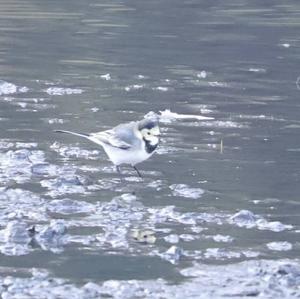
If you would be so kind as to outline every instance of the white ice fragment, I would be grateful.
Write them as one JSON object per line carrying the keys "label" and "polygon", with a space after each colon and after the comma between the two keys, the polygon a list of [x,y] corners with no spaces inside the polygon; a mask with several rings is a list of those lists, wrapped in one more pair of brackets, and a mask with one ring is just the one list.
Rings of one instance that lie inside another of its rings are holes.
{"label": "white ice fragment", "polygon": [[34,148],[38,146],[39,145],[35,142],[27,142],[29,143],[21,142],[16,142],[15,144],[16,148],[24,148],[22,149],[26,148],[24,149]]}
{"label": "white ice fragment", "polygon": [[228,87],[228,84],[224,82],[212,81],[214,82],[208,82],[208,84],[212,87]]}
{"label": "white ice fragment", "polygon": [[[25,93],[29,91],[29,90],[26,86],[20,87],[12,83],[7,82],[2,80],[0,80],[0,96],[2,95],[6,95],[13,94],[18,92],[21,93]],[[8,98],[7,98],[8,100],[10,99]]]}
{"label": "white ice fragment", "polygon": [[287,251],[291,250],[293,246],[292,245],[291,243],[284,241],[280,242],[273,242],[267,243],[268,250],[269,249],[275,251]]}
{"label": "white ice fragment", "polygon": [[256,221],[257,228],[260,230],[268,230],[276,232],[280,232],[285,230],[289,230],[293,228],[293,226],[291,225],[282,224],[281,222],[277,221],[272,221],[270,222],[264,219],[260,219]]}
{"label": "white ice fragment", "polygon": [[109,81],[107,80],[111,80],[111,75],[108,73],[100,76],[102,79]]}
{"label": "white ice fragment", "polygon": [[24,102],[19,102],[17,103],[22,109],[23,107],[23,109],[27,107],[28,103]]}
{"label": "white ice fragment", "polygon": [[156,90],[164,92],[168,91],[170,89],[167,87],[159,86],[152,89],[155,90]]}
{"label": "white ice fragment", "polygon": [[55,118],[51,119],[48,119],[48,123],[51,124],[63,124],[64,122],[64,120],[59,118]]}
{"label": "white ice fragment", "polygon": [[7,224],[7,226],[4,230],[0,231],[0,236],[2,236],[4,242],[11,243],[28,244],[31,240],[29,233],[27,230],[27,227],[25,223],[21,221],[12,221]]}
{"label": "white ice fragment", "polygon": [[125,193],[121,195],[120,198],[126,202],[128,202],[129,203],[134,201],[138,199],[137,198],[136,195],[135,195],[131,193]]}
{"label": "white ice fragment", "polygon": [[256,68],[252,67],[254,68],[249,68],[249,72],[260,73],[266,73],[266,69],[262,68]]}
{"label": "white ice fragment", "polygon": [[164,240],[169,243],[175,244],[179,242],[179,236],[176,234],[171,234],[166,236],[165,235]]}
{"label": "white ice fragment", "polygon": [[21,87],[19,87],[18,90],[18,92],[23,93],[25,93],[29,91],[29,88],[25,86]]}
{"label": "white ice fragment", "polygon": [[95,208],[93,204],[84,201],[74,200],[66,198],[67,199],[59,199],[50,201],[47,205],[47,209],[51,212],[65,215],[83,213],[91,213],[95,211]]}
{"label": "white ice fragment", "polygon": [[194,240],[197,239],[197,236],[190,234],[181,234],[180,237],[180,239],[186,242],[189,242]]}
{"label": "white ice fragment", "polygon": [[44,180],[40,181],[41,186],[47,188],[48,188],[49,192],[47,193],[52,197],[56,197],[60,195],[66,194],[83,193],[86,191],[86,187],[83,184],[78,176],[72,175],[63,175],[65,176],[58,177],[54,179]]}
{"label": "white ice fragment", "polygon": [[130,85],[125,87],[125,91],[130,92],[128,91],[135,90],[139,90],[144,88],[144,85],[138,84],[133,84],[135,85]]}
{"label": "white ice fragment", "polygon": [[256,251],[249,250],[246,250],[242,251],[243,255],[248,258],[255,258],[261,255],[260,254],[260,253]]}
{"label": "white ice fragment", "polygon": [[99,108],[97,107],[92,107],[90,110],[95,113],[96,112],[100,111],[99,110]]}
{"label": "white ice fragment", "polygon": [[286,48],[290,48],[291,45],[288,43],[283,43],[279,45],[283,46],[282,47]]}
{"label": "white ice fragment", "polygon": [[83,92],[83,90],[78,88],[72,88],[54,87],[50,87],[45,90],[44,90],[47,94],[52,95],[67,95],[78,94],[82,94]]}
{"label": "white ice fragment", "polygon": [[213,240],[216,242],[221,242],[228,243],[233,241],[233,238],[231,237],[230,236],[217,234],[218,235],[213,236]]}
{"label": "white ice fragment", "polygon": [[255,227],[260,230],[268,230],[276,232],[280,232],[286,230],[292,229],[294,227],[291,225],[282,224],[282,223],[278,221],[272,221],[270,222],[263,218],[259,216],[255,215],[250,211],[246,210],[242,210],[230,217],[229,222],[236,225],[240,227],[253,228]]}
{"label": "white ice fragment", "polygon": [[204,254],[205,257],[208,258],[214,258],[218,260],[223,260],[235,258],[239,258],[241,257],[241,253],[233,251],[228,250],[223,248],[208,248]]}
{"label": "white ice fragment", "polygon": [[46,227],[35,235],[35,239],[39,245],[40,245],[43,250],[49,250],[53,252],[54,253],[59,253],[63,250],[62,246],[66,243],[65,233],[66,235],[67,228],[64,220],[56,219],[55,220],[51,220],[50,225]]}
{"label": "white ice fragment", "polygon": [[177,264],[183,255],[183,250],[180,248],[174,245],[173,245],[165,252],[161,254],[158,255],[162,256],[160,257],[168,261],[173,264]]}
{"label": "white ice fragment", "polygon": [[0,80],[0,96],[3,95],[13,94],[17,92],[17,86],[14,84]]}
{"label": "white ice fragment", "polygon": [[207,122],[205,121],[200,123],[199,126],[204,127],[224,128],[242,128],[246,127],[246,125],[238,123],[239,122],[229,121],[213,121]]}
{"label": "white ice fragment", "polygon": [[17,256],[24,255],[29,253],[30,249],[29,242],[30,244],[31,238],[25,222],[19,221],[12,221],[7,224],[6,228],[0,231],[0,252],[5,255],[13,256]]}
{"label": "white ice fragment", "polygon": [[160,111],[160,119],[163,120],[181,119],[189,119],[206,120],[211,120],[215,118],[211,117],[208,117],[200,115],[181,114],[180,114],[173,112],[172,112],[168,109],[167,109],[163,111]]}
{"label": "white ice fragment", "polygon": [[204,80],[207,76],[207,72],[203,70],[204,71],[202,71],[199,73],[197,75],[198,78],[203,78]]}
{"label": "white ice fragment", "polygon": [[173,192],[171,193],[175,196],[179,196],[187,198],[197,199],[201,197],[203,195],[204,191],[203,189],[199,188],[192,188],[185,184],[174,184],[169,186],[169,187]]}
{"label": "white ice fragment", "polygon": [[250,211],[246,210],[242,210],[230,217],[230,222],[235,224],[240,227],[244,227],[251,228],[256,226],[256,220],[259,218]]}
{"label": "white ice fragment", "polygon": [[49,147],[53,150],[60,154],[61,156],[66,157],[74,157],[78,158],[91,159],[93,160],[98,159],[99,155],[100,152],[97,150],[88,150],[82,149],[78,147],[64,146],[59,143],[60,142],[55,142]]}

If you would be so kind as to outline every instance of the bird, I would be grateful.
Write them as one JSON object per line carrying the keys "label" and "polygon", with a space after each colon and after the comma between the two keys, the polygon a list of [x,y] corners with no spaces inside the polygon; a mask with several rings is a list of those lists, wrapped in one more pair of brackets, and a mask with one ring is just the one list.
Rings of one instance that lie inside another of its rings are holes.
{"label": "bird", "polygon": [[160,130],[157,118],[146,118],[144,119],[120,124],[108,130],[87,134],[64,130],[56,130],[53,132],[69,134],[85,138],[103,147],[104,150],[110,160],[115,166],[117,171],[121,176],[121,171],[120,166],[124,164],[131,165],[141,179],[143,177],[137,168],[136,165],[146,160],[151,157],[157,148],[160,141]]}

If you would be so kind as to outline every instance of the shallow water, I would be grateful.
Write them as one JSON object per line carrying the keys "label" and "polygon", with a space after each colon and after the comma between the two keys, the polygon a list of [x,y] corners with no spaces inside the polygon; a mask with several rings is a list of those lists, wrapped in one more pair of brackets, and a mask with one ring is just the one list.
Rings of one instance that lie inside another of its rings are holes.
{"label": "shallow water", "polygon": [[[300,231],[299,172],[300,130],[299,109],[299,20],[300,6],[297,1],[279,2],[243,1],[207,3],[203,1],[98,2],[94,1],[34,1],[9,0],[0,2],[0,121],[1,127],[0,148],[0,292],[6,298],[52,298],[59,295],[67,299],[71,290],[75,298],[98,298],[103,295],[118,298],[204,298],[258,296],[265,298],[300,297],[299,235]],[[122,181],[100,147],[76,137],[56,134],[52,130],[63,129],[85,132],[104,130],[122,122],[140,119],[151,111],[163,111],[161,120],[162,140],[156,155],[138,166],[144,178],[140,180],[130,168],[124,167]],[[167,110],[178,114],[173,119]]]}

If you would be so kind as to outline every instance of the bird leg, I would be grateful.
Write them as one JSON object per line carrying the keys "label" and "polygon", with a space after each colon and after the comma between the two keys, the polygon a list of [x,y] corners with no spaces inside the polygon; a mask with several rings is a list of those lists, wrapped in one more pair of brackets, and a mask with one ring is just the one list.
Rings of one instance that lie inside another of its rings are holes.
{"label": "bird leg", "polygon": [[120,177],[120,181],[123,182],[124,182],[124,179],[122,175],[121,169],[119,165],[116,165],[116,170],[118,173]]}
{"label": "bird leg", "polygon": [[118,165],[116,165],[116,170],[120,176],[121,175],[122,175],[120,168],[120,166]]}
{"label": "bird leg", "polygon": [[136,166],[132,165],[132,166],[135,170],[140,178],[142,178],[142,176],[138,169],[137,170]]}

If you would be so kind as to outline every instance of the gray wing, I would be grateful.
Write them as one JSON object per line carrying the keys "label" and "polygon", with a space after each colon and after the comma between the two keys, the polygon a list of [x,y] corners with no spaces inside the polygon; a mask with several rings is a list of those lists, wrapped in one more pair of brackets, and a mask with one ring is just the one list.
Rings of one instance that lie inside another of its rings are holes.
{"label": "gray wing", "polygon": [[122,149],[128,149],[135,146],[140,141],[137,137],[135,131],[136,133],[136,122],[130,122],[132,123],[118,125],[118,126],[110,130],[105,131],[96,133],[92,133],[88,136],[90,137],[92,141],[102,143],[108,144],[108,145]]}

